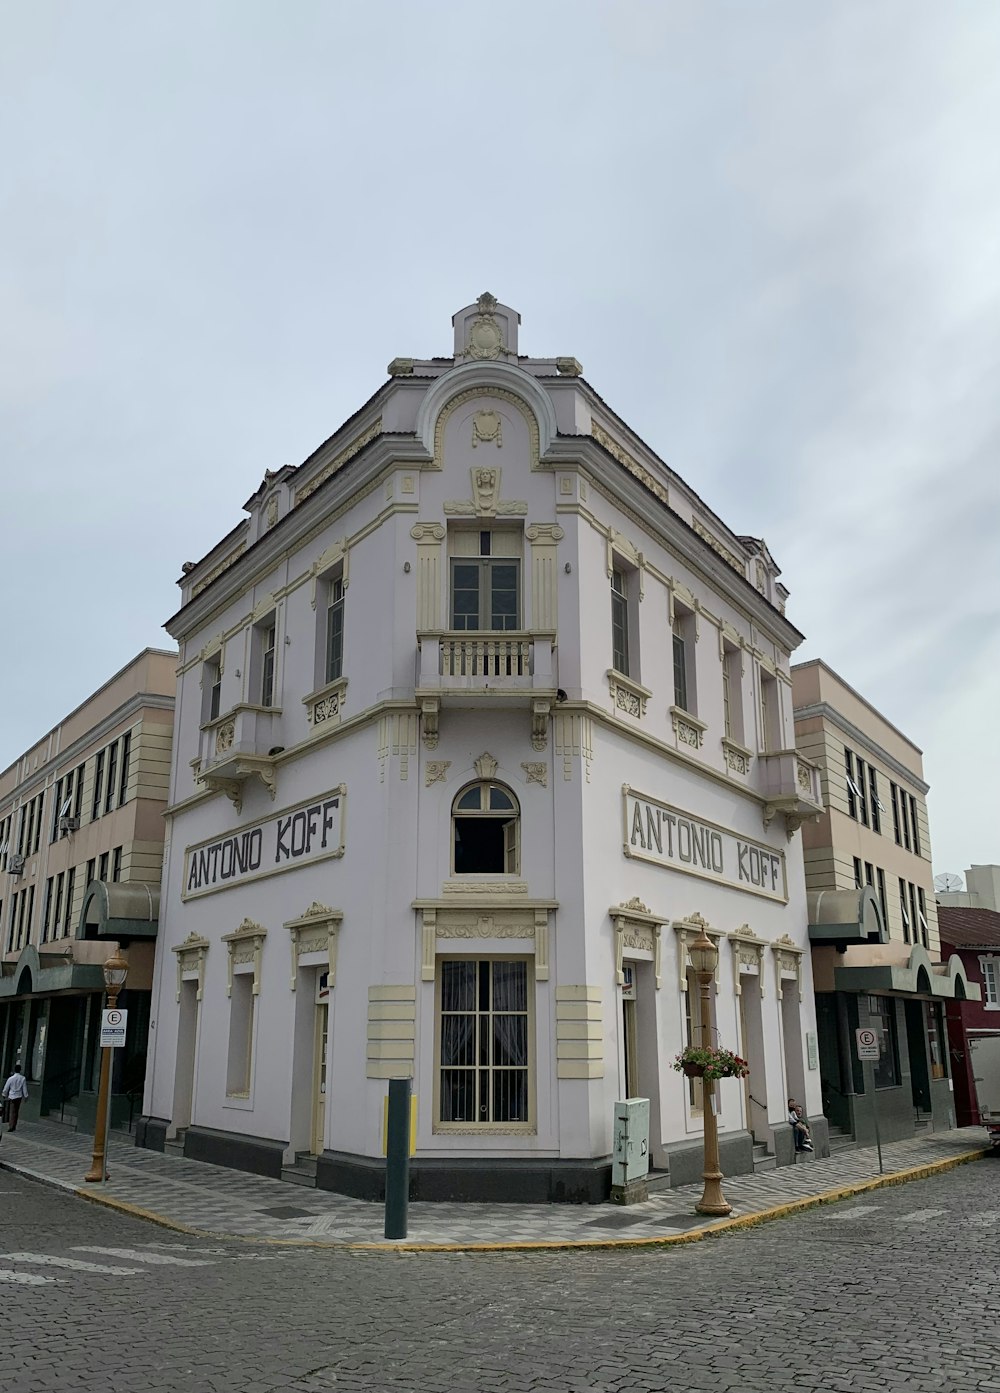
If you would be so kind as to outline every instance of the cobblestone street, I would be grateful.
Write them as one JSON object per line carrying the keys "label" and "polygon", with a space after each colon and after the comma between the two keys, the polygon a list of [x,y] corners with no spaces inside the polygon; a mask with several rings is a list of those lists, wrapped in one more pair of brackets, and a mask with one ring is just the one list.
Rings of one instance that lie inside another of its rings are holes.
{"label": "cobblestone street", "polygon": [[823,1389],[843,1393],[998,1391],[996,1316],[1000,1295],[996,1243],[1000,1212],[1000,1163],[990,1158],[927,1179],[886,1189],[752,1229],[673,1249],[522,1254],[431,1254],[289,1248],[254,1242],[189,1240],[10,1174],[0,1175],[4,1209],[0,1264],[6,1335],[0,1390],[77,1390],[99,1393],[242,1393],[401,1390],[459,1393],[625,1393],[629,1390],[742,1390]]}

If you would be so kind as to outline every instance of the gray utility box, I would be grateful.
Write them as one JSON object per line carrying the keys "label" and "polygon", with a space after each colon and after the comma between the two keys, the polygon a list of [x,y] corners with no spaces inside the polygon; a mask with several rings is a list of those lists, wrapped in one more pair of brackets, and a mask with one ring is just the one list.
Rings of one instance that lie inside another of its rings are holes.
{"label": "gray utility box", "polygon": [[632,1098],[616,1102],[614,1117],[614,1143],[612,1173],[612,1199],[618,1203],[640,1202],[649,1197],[646,1182],[649,1169],[649,1100],[644,1098]]}

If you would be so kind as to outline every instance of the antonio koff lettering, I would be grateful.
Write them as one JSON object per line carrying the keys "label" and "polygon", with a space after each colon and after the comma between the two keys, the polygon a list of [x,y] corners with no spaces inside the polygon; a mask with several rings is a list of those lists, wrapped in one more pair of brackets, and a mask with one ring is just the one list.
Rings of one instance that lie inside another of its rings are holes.
{"label": "antonio koff lettering", "polygon": [[185,898],[223,888],[232,883],[274,873],[305,862],[343,854],[342,821],[343,790],[339,790],[307,804],[283,812],[235,833],[186,849]]}
{"label": "antonio koff lettering", "polygon": [[626,850],[627,855],[656,861],[684,872],[722,881],[771,898],[786,899],[784,855],[771,848],[740,837],[723,828],[701,821],[684,812],[627,790],[625,794]]}

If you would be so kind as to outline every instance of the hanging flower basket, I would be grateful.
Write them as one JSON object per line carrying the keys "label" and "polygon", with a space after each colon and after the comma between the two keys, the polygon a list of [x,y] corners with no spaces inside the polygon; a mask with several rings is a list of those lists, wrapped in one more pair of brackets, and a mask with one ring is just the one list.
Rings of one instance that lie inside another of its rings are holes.
{"label": "hanging flower basket", "polygon": [[720,1048],[689,1046],[675,1056],[672,1066],[676,1071],[682,1072],[688,1077],[701,1077],[712,1080],[730,1077],[742,1078],[748,1075],[750,1071],[747,1061],[728,1050]]}

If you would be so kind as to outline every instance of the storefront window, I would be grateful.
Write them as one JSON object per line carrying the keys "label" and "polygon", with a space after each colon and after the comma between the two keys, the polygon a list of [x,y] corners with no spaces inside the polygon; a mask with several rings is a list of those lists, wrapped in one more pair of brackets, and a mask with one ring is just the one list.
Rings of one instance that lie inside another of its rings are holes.
{"label": "storefront window", "polygon": [[878,1032],[880,1048],[880,1059],[873,1067],[875,1089],[896,1087],[900,1083],[895,1001],[890,998],[869,996],[868,1001],[870,1027]]}
{"label": "storefront window", "polygon": [[925,1002],[927,1032],[930,1060],[930,1075],[932,1079],[943,1079],[946,1073],[944,1033],[941,1004],[937,1002]]}

